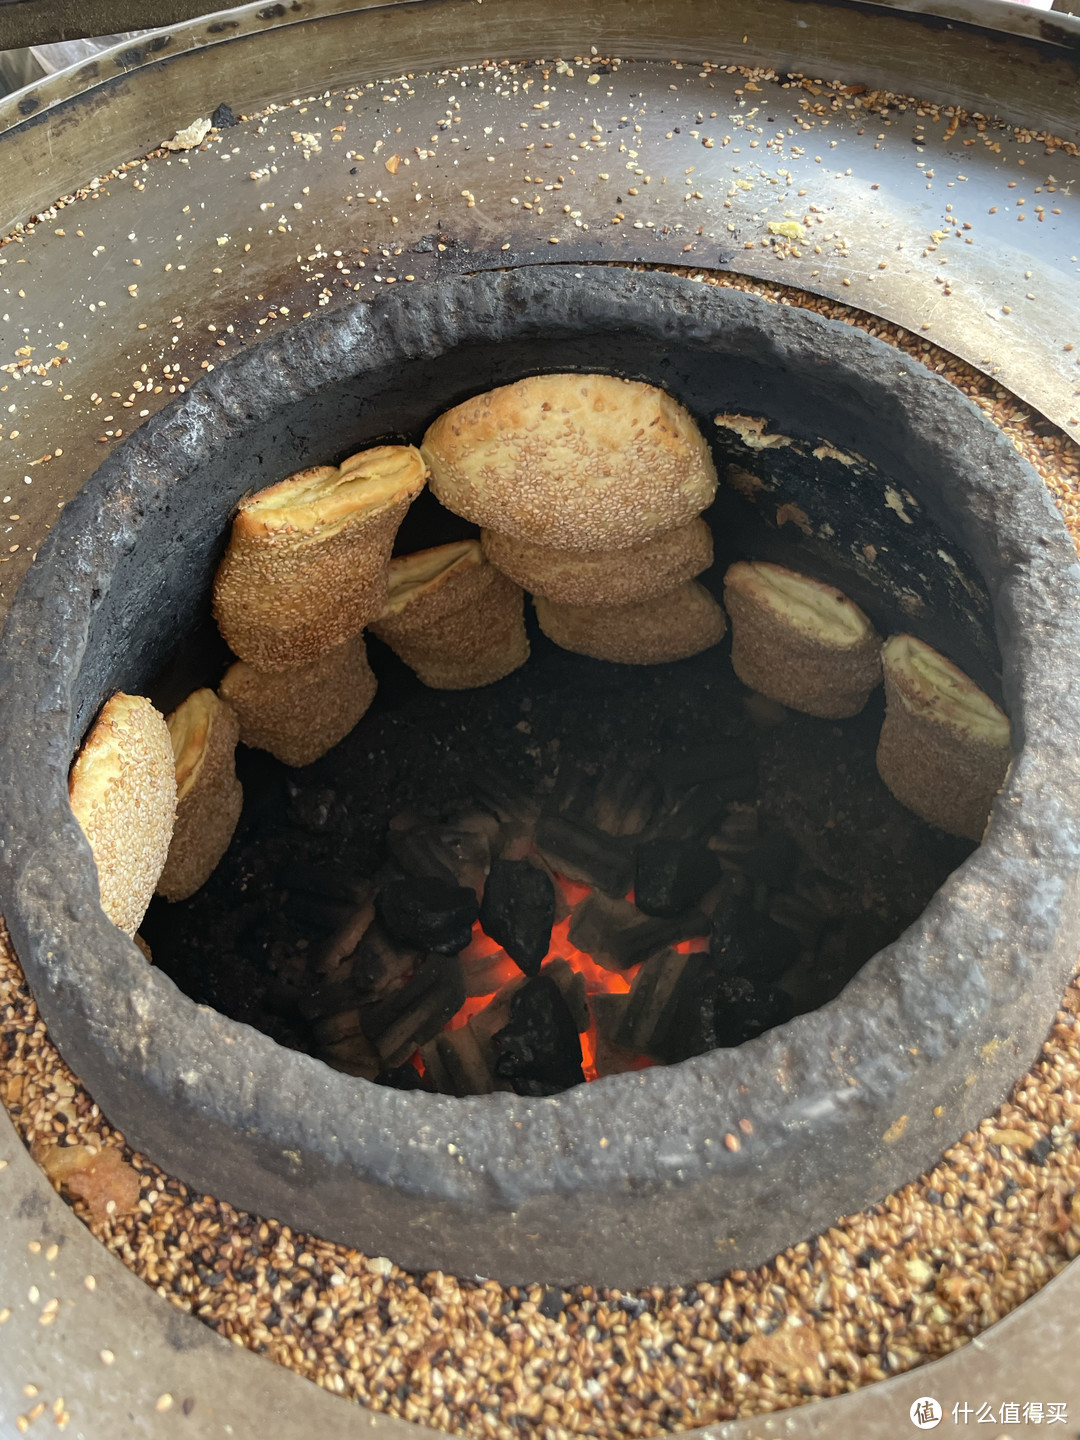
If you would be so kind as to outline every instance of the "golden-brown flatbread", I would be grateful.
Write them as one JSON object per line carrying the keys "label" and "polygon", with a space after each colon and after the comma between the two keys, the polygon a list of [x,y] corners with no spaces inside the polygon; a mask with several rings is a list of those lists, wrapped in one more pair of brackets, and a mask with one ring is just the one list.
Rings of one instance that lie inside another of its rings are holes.
{"label": "golden-brown flatbread", "polygon": [[659,597],[625,606],[569,606],[534,596],[537,617],[544,633],[561,647],[597,659],[630,664],[656,664],[685,658],[717,644],[726,631],[724,612],[712,596],[700,583],[690,580]]}
{"label": "golden-brown flatbread", "polygon": [[237,714],[243,744],[269,751],[286,765],[298,767],[313,763],[348,734],[366,711],[375,695],[376,681],[367,661],[364,637],[361,633],[308,665],[290,671],[262,672],[242,660],[232,665],[223,678],[218,692]]}
{"label": "golden-brown flatbread", "polygon": [[166,721],[147,699],[118,692],[106,703],[86,737],[69,775],[69,803],[91,847],[97,869],[102,910],[118,927],[133,937],[142,921],[164,865],[172,836],[176,803],[176,784],[172,748]]}
{"label": "golden-brown flatbread", "polygon": [[911,635],[892,635],[882,650],[887,707],[877,752],[877,766],[882,779],[899,801],[923,819],[949,833],[977,841],[982,839],[992,802],[1004,782],[1011,756],[1008,717],[965,673],[931,647]]}
{"label": "golden-brown flatbread", "polygon": [[408,508],[425,483],[426,470],[418,449],[408,446],[381,446],[351,456],[339,466],[315,466],[257,493],[241,505],[234,520],[229,544],[214,581],[214,613],[223,637],[237,656],[263,671],[295,669],[319,658],[356,634],[380,612],[385,601],[388,565],[396,533]]}
{"label": "golden-brown flatbread", "polygon": [[431,489],[448,509],[500,534],[554,548],[589,551],[627,548],[687,523],[711,503],[718,481],[709,448],[690,414],[667,393],[651,385],[596,374],[556,374],[528,378],[475,397],[440,416],[427,430],[421,449],[431,472]]}
{"label": "golden-brown flatbread", "polygon": [[168,901],[184,900],[203,886],[228,848],[242,809],[243,792],[235,771],[235,749],[239,736],[239,723],[233,710],[208,687],[195,691],[167,717],[176,771],[177,795],[176,821],[166,863],[156,890]]}
{"label": "golden-brown flatbread", "polygon": [[391,560],[387,603],[381,615],[370,627],[431,688],[465,689],[494,683],[524,663],[530,652],[523,619],[524,599],[522,590],[484,558],[479,541],[466,539]]}
{"label": "golden-brown flatbread", "polygon": [[562,603],[578,605],[622,605],[642,601],[664,593],[709,568],[713,557],[712,531],[701,517],[626,549],[589,551],[556,549],[484,529],[480,537],[485,556],[507,576],[534,595]]}
{"label": "golden-brown flatbread", "polygon": [[793,709],[824,718],[846,718],[861,711],[873,689],[880,683],[880,639],[868,617],[841,590],[772,563],[739,561],[725,573],[724,601],[732,626],[732,663],[738,677],[750,688]]}

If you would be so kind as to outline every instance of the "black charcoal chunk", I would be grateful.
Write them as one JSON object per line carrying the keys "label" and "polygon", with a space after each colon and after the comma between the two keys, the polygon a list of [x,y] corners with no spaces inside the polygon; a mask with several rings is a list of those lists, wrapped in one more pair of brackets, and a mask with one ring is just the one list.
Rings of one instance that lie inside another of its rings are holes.
{"label": "black charcoal chunk", "polygon": [[431,877],[425,878],[409,878],[385,884],[376,899],[376,907],[383,924],[392,937],[407,944],[445,954],[456,954],[470,942],[473,925],[479,915],[476,894],[469,888]]}
{"label": "black charcoal chunk", "polygon": [[741,975],[720,975],[712,995],[713,1047],[732,1048],[790,1019],[794,1011],[790,998],[781,991],[767,984],[762,984]]}
{"label": "black charcoal chunk", "polygon": [[218,129],[230,128],[238,123],[232,108],[226,102],[221,102],[215,109],[211,116],[211,124],[213,128]]}
{"label": "black charcoal chunk", "polygon": [[385,998],[360,1011],[360,1024],[364,1035],[378,1055],[384,1069],[392,1069],[404,1063],[415,1049],[432,1039],[457,1012],[465,1001],[465,987],[461,965],[456,956],[430,954],[406,984]]}
{"label": "black charcoal chunk", "polygon": [[555,914],[555,888],[549,875],[524,860],[497,860],[491,865],[480,908],[480,924],[486,935],[498,943],[526,975],[537,975],[548,951]]}
{"label": "black charcoal chunk", "polygon": [[428,1091],[431,1087],[412,1064],[406,1063],[401,1065],[382,1070],[374,1079],[374,1083],[386,1087],[406,1091]]}
{"label": "black charcoal chunk", "polygon": [[629,889],[633,874],[634,860],[634,845],[630,839],[610,835],[584,822],[557,815],[544,814],[538,821],[535,834],[536,847],[555,870],[571,879],[592,885],[610,896],[622,898]]}
{"label": "black charcoal chunk", "polygon": [[527,980],[511,996],[509,1005],[510,1021],[494,1035],[493,1041],[497,1054],[495,1068],[497,1076],[509,1080],[516,1094],[526,1096],[551,1095],[584,1082],[581,1045],[573,1017],[557,985],[546,976],[540,975]]}
{"label": "black charcoal chunk", "polygon": [[709,951],[716,960],[721,973],[745,976],[758,983],[765,984],[776,980],[795,964],[801,952],[800,937],[790,929],[756,913],[744,898],[734,909],[714,915]]}
{"label": "black charcoal chunk", "polygon": [[679,915],[696,903],[719,878],[721,867],[715,854],[699,843],[659,838],[639,845],[636,854],[635,885],[635,905],[649,916],[672,917]]}

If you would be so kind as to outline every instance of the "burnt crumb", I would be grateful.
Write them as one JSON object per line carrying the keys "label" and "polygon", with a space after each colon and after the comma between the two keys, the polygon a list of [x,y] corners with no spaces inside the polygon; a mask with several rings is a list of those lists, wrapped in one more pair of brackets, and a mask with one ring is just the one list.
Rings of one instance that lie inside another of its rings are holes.
{"label": "burnt crumb", "polygon": [[1050,1136],[1045,1135],[1038,1138],[1031,1147],[1030,1156],[1033,1163],[1041,1166],[1044,1165],[1053,1147],[1053,1143]]}
{"label": "burnt crumb", "polygon": [[211,124],[213,128],[220,129],[235,126],[238,122],[232,109],[227,103],[223,102],[216,107],[211,116]]}
{"label": "burnt crumb", "polygon": [[558,1320],[565,1310],[565,1297],[563,1291],[548,1287],[550,1288],[545,1288],[543,1296],[537,1307],[540,1313],[549,1320]]}

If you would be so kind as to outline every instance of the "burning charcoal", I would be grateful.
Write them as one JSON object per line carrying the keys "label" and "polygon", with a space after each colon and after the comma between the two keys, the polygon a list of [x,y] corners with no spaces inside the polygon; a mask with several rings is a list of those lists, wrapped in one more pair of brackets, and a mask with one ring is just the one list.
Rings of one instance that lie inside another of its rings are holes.
{"label": "burning charcoal", "polygon": [[541,973],[552,980],[558,987],[572,1015],[578,1033],[584,1032],[588,1028],[590,1021],[589,1010],[584,976],[574,969],[565,958],[557,957],[546,964]]}
{"label": "burning charcoal", "polygon": [[467,997],[472,998],[493,995],[503,986],[520,977],[522,971],[506,954],[502,949],[490,949],[474,955],[472,943],[458,955],[463,969]]}
{"label": "burning charcoal", "polygon": [[637,965],[682,940],[704,935],[709,932],[709,923],[705,916],[694,910],[674,918],[656,918],[645,915],[629,901],[616,900],[594,893],[583,900],[575,908],[568,935],[571,944],[592,956],[596,963],[610,970],[625,970]]}
{"label": "burning charcoal", "polygon": [[673,917],[681,914],[701,898],[720,876],[720,865],[715,855],[703,845],[692,842],[681,842],[662,838],[642,843],[637,849],[634,891],[636,906],[650,916]]}
{"label": "burning charcoal", "polygon": [[482,1047],[470,1026],[466,1025],[449,1031],[444,1031],[421,1048],[421,1058],[436,1093],[460,1096],[488,1094],[506,1087],[497,1081],[490,1068]]}
{"label": "burning charcoal", "polygon": [[426,1075],[421,1075],[412,1063],[405,1063],[399,1066],[381,1070],[374,1078],[374,1083],[385,1087],[406,1091],[430,1091],[434,1088]]}
{"label": "burning charcoal", "polygon": [[402,1064],[416,1048],[431,1039],[453,1017],[464,1002],[464,984],[460,962],[454,957],[431,954],[422,963],[411,980],[388,997],[364,1009],[360,1015],[363,1032],[378,1054],[384,1069]]}
{"label": "burning charcoal", "polygon": [[712,1017],[717,968],[708,954],[683,955],[669,949],[643,964],[633,983],[616,1041],[622,1047],[648,1055],[665,1064],[675,1063],[701,1053],[713,1045]]}
{"label": "burning charcoal", "polygon": [[589,816],[600,830],[615,836],[641,835],[652,818],[657,804],[656,785],[650,778],[627,769],[606,772],[597,783],[594,802]]}
{"label": "burning charcoal", "polygon": [[549,876],[526,861],[497,860],[491,865],[480,908],[480,924],[485,933],[502,946],[526,975],[537,975],[548,951],[555,910],[555,888]]}
{"label": "burning charcoal", "polygon": [[741,741],[730,739],[722,739],[680,751],[670,751],[655,766],[656,775],[670,792],[679,792],[707,782],[728,800],[744,799],[755,792],[757,782],[755,757],[752,749]]}
{"label": "burning charcoal", "polygon": [[581,1046],[574,1019],[556,983],[543,974],[524,982],[511,996],[509,1023],[492,1037],[498,1056],[495,1066],[496,1074],[510,1081],[516,1094],[532,1096],[552,1095],[584,1081]]}
{"label": "burning charcoal", "polygon": [[783,889],[790,883],[799,861],[799,851],[795,842],[784,832],[775,832],[762,838],[753,850],[744,855],[737,863],[748,877],[773,889]]}
{"label": "burning charcoal", "polygon": [[436,878],[456,886],[468,887],[480,896],[491,859],[490,842],[484,834],[456,826],[427,823],[402,830],[391,827],[387,840],[388,848],[395,861],[407,875],[416,878]]}
{"label": "burning charcoal", "polygon": [[768,985],[760,985],[742,975],[723,975],[717,980],[713,994],[713,1046],[728,1048],[734,1047],[786,1021],[795,1012],[789,997]]}
{"label": "burning charcoal", "polygon": [[434,950],[443,954],[455,954],[469,943],[478,912],[476,897],[471,889],[434,878],[407,878],[384,885],[375,901],[381,920],[392,937],[425,950]]}
{"label": "burning charcoal", "polygon": [[621,897],[627,892],[633,875],[633,847],[625,837],[611,836],[586,823],[559,816],[543,815],[537,823],[535,842],[538,850],[555,870],[570,879],[593,885],[610,896]]}
{"label": "burning charcoal", "polygon": [[639,1053],[620,1046],[616,1039],[630,999],[627,994],[598,993],[589,997],[589,1004],[596,1030],[594,1064],[597,1078],[628,1072],[641,1067],[643,1058]]}

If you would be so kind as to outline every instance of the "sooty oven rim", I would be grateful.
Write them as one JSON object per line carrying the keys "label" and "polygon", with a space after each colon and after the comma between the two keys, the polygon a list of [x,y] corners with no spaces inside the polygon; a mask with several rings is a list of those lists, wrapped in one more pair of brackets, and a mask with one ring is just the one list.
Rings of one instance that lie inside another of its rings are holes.
{"label": "sooty oven rim", "polygon": [[[129,1142],[202,1192],[411,1267],[524,1281],[632,1286],[684,1282],[757,1263],[909,1180],[1003,1098],[1045,1038],[1080,939],[1080,687],[1072,678],[1080,648],[1080,571],[1066,530],[1036,474],[989,421],[949,383],[859,329],[733,290],[607,267],[545,266],[417,284],[303,322],[226,363],[120,445],[65,510],[15,598],[0,647],[0,901],[40,1009],[61,1052]],[[661,349],[745,358],[810,388],[826,384],[868,428],[865,452],[902,438],[916,496],[969,555],[991,594],[1017,756],[981,847],[944,884],[918,921],[870,962],[836,1000],[732,1051],[715,1051],[678,1065],[616,1076],[539,1101],[501,1094],[464,1100],[384,1089],[346,1076],[187,999],[103,916],[90,851],[66,803],[66,775],[79,736],[109,692],[147,682],[169,639],[193,617],[191,591],[207,582],[229,512],[252,479],[222,465],[260,427],[318,409],[320,395],[347,384],[362,413],[369,388],[395,367],[483,343],[546,343],[630,333]],[[176,561],[186,548],[202,557],[196,584]]]}

